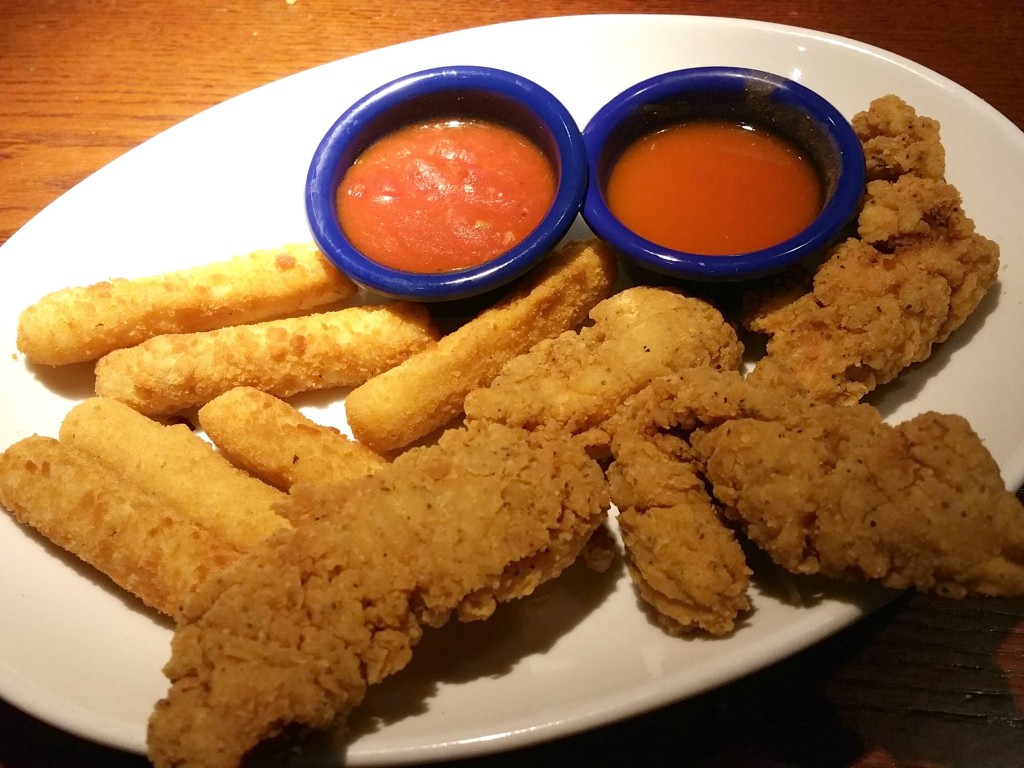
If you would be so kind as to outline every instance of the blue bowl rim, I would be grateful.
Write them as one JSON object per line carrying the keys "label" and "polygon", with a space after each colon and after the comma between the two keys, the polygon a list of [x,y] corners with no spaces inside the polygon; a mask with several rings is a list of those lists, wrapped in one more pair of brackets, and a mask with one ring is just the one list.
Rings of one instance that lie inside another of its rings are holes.
{"label": "blue bowl rim", "polygon": [[[589,182],[583,208],[583,218],[595,233],[643,266],[662,274],[700,280],[740,280],[776,273],[826,247],[855,214],[863,194],[866,172],[862,146],[851,125],[835,106],[811,89],[791,79],[762,70],[727,66],[705,66],[669,71],[636,83],[612,98],[597,111],[582,131],[589,164]],[[768,248],[734,255],[712,256],[673,250],[649,241],[628,229],[611,213],[604,199],[600,169],[605,144],[613,130],[635,113],[638,107],[672,100],[692,90],[739,90],[752,80],[770,87],[770,99],[796,106],[814,118],[834,140],[840,159],[840,169],[833,193],[814,222],[795,236]]]}
{"label": "blue bowl rim", "polygon": [[[355,282],[391,297],[428,301],[464,298],[500,287],[536,265],[566,233],[581,210],[587,186],[588,168],[581,131],[566,107],[552,93],[535,82],[508,70],[469,65],[450,65],[412,72],[379,86],[356,101],[339,116],[321,140],[312,157],[306,179],[306,215],[314,241],[328,259]],[[515,101],[537,116],[550,135],[557,154],[557,186],[550,209],[535,229],[514,248],[476,267],[444,273],[416,273],[393,269],[372,261],[355,248],[342,231],[334,208],[338,177],[334,172],[350,142],[363,140],[363,146],[381,133],[367,140],[363,132],[368,122],[415,99],[447,91],[486,91]]]}

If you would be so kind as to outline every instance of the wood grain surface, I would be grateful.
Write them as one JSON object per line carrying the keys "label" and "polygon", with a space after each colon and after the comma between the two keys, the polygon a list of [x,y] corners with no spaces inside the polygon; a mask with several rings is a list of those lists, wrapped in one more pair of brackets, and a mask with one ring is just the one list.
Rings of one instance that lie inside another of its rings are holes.
{"label": "wood grain surface", "polygon": [[942,2],[833,2],[772,2],[745,0],[710,2],[600,2],[596,0],[511,0],[489,3],[476,0],[396,1],[269,0],[226,2],[170,0],[154,3],[70,0],[0,0],[0,185],[0,243],[58,195],[125,151],[202,109],[286,75],[356,53],[446,31],[523,18],[570,14],[625,12],[702,14],[756,19],[806,27],[850,37],[894,51],[955,80],[991,103],[1019,126],[1024,126],[1024,93],[1020,85],[1022,5],[1018,0]]}
{"label": "wood grain surface", "polygon": [[[510,0],[488,3],[477,0],[254,0],[133,2],[129,0],[0,0],[0,243],[62,193],[105,164],[163,130],[223,100],[292,73],[356,53],[438,33],[515,19],[588,13],[679,13],[747,18],[801,26],[847,36],[898,53],[959,82],[1023,128],[1024,3],[1019,0],[909,0],[882,2],[710,0],[690,2],[607,0]],[[803,653],[725,688],[623,723],[518,752],[463,762],[463,766],[700,766],[704,768],[1011,768],[1024,765],[1024,601],[975,599],[953,602],[922,595],[904,595],[868,619]],[[95,745],[53,729],[0,701],[0,768],[51,766],[145,766],[145,759]],[[580,56],[600,55],[581,46]]]}

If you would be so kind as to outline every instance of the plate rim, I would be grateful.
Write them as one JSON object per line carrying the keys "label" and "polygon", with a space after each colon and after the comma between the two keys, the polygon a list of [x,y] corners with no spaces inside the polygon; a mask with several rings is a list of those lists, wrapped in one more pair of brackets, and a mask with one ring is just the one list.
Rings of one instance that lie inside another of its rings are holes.
{"label": "plate rim", "polygon": [[[870,55],[908,70],[911,74],[931,81],[951,93],[971,96],[976,107],[984,107],[991,119],[1004,122],[1004,126],[1020,136],[1021,131],[1011,120],[982,98],[938,72],[891,51],[839,35],[778,22],[704,15],[676,14],[595,14],[560,15],[502,22],[466,28],[394,44],[318,65],[267,83],[206,108],[159,133],[139,146],[147,145],[184,125],[235,102],[283,85],[295,78],[306,77],[326,67],[334,67],[377,56],[388,56],[396,49],[431,44],[443,39],[514,27],[581,22],[605,24],[645,22],[698,23],[714,27],[772,30],[846,48],[856,53]],[[545,723],[520,732],[500,734],[483,741],[466,741],[393,751],[383,750],[369,751],[352,765],[379,765],[408,760],[412,757],[421,762],[445,758],[455,759],[496,752],[490,745],[500,742],[502,750],[523,746],[608,724],[629,716],[640,714],[723,685],[816,644],[867,615],[864,610],[854,610],[784,649],[760,659],[752,659],[738,672],[680,696],[666,691],[661,695],[618,706],[606,706],[600,711],[558,723]],[[25,679],[26,687],[40,692],[48,700],[60,701],[69,707],[67,711],[54,713],[35,704],[35,699],[12,694],[6,683],[8,676],[22,678],[0,658],[0,688],[6,701],[52,726],[92,741],[130,752],[141,752],[136,737],[132,738],[122,731],[99,733],[90,723],[98,717],[96,712],[83,713],[50,691],[40,688]],[[136,151],[138,147],[124,153],[62,194],[18,229],[0,249],[0,253],[32,236],[35,227],[45,225],[45,213],[93,177],[129,157]],[[1003,470],[1007,483],[1024,484],[1024,457],[1022,453],[1020,466]],[[122,721],[100,715],[104,722],[118,723]]]}

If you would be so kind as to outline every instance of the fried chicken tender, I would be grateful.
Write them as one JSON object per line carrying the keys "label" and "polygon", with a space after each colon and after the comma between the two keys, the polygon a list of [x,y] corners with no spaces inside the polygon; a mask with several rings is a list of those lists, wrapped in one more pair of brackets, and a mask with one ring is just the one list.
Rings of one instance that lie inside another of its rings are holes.
{"label": "fried chicken tender", "polygon": [[391,304],[354,307],[253,324],[238,325],[200,333],[160,335],[129,349],[115,350],[98,361],[95,371],[96,394],[119,400],[148,415],[170,415],[207,402],[237,386],[250,386],[281,397],[312,390],[357,385],[401,362],[414,353],[434,345],[439,335],[423,305],[398,301]]}
{"label": "fried chicken tender", "polygon": [[697,368],[654,382],[631,402],[633,408],[647,408],[650,421],[674,432],[658,439],[686,439],[690,447],[683,457],[699,468],[715,498],[751,541],[764,549],[781,566],[796,573],[819,573],[837,578],[874,580],[890,587],[919,589],[957,598],[969,594],[1017,596],[1024,593],[1024,506],[1005,488],[996,463],[961,416],[926,413],[895,427],[885,423],[876,409],[868,405],[832,406],[815,402],[797,388],[780,389],[742,378],[736,373]]}
{"label": "fried chicken tender", "polygon": [[0,502],[20,522],[37,530],[50,541],[94,567],[149,606],[174,617],[189,594],[214,573],[218,573],[240,557],[242,551],[121,476],[89,454],[48,437],[31,436],[16,443],[0,454]]}
{"label": "fried chicken tender", "polygon": [[557,335],[584,322],[593,306],[610,295],[617,276],[617,261],[611,248],[598,240],[570,242],[522,280],[512,292],[440,340],[435,347],[424,350],[353,390],[346,400],[347,421],[356,439],[379,453],[400,449],[444,426],[462,414],[467,393],[492,381],[509,359],[530,349],[535,343]]}
{"label": "fried chicken tender", "polygon": [[[913,588],[955,598],[967,595],[1014,596],[1024,595],[1024,507],[1005,487],[996,464],[963,417],[927,412],[897,426],[885,424],[877,410],[867,405],[827,406],[805,402],[785,416],[774,406],[766,410],[749,409],[746,414],[692,434],[691,445],[702,461],[714,494],[749,537],[783,567],[795,573],[819,573],[843,579],[870,579],[896,589]],[[716,382],[692,382],[679,393],[685,403],[696,386],[717,387]]]}
{"label": "fried chicken tender", "polygon": [[90,454],[127,481],[132,483],[244,551],[261,541],[275,531],[289,526],[288,521],[275,512],[275,506],[285,498],[285,494],[237,468],[183,424],[164,425],[150,419],[118,401],[96,397],[80,402],[64,417],[59,434],[61,442]]}
{"label": "fried chicken tender", "polygon": [[737,539],[719,518],[684,441],[665,434],[652,440],[655,424],[642,425],[633,420],[617,431],[613,446],[614,460],[608,469],[611,497],[619,511],[617,519],[627,557],[627,568],[640,596],[655,610],[659,622],[670,634],[679,635],[702,628],[713,635],[726,635],[734,629],[737,616],[750,607],[747,595],[750,572]]}
{"label": "fried chicken tender", "polygon": [[[940,179],[920,176],[908,171],[892,180],[877,179],[869,182],[858,222],[858,236],[840,243],[815,273],[809,293],[791,285],[751,298],[747,327],[768,335],[766,365],[758,365],[754,376],[769,381],[778,375],[794,376],[814,398],[830,404],[853,404],[879,386],[892,380],[905,368],[928,358],[935,344],[943,342],[974,312],[998,277],[999,245],[976,232],[973,221],[964,214],[958,189]],[[910,170],[923,163],[931,174],[938,160],[925,160],[927,146],[937,139],[937,126],[929,124],[927,130],[913,120],[891,123],[906,130],[899,145],[917,147]],[[886,121],[869,114],[858,119],[862,126]]]}
{"label": "fried chicken tender", "polygon": [[892,181],[905,174],[941,181],[945,175],[945,151],[940,139],[940,125],[936,120],[917,114],[915,110],[896,95],[890,94],[873,100],[867,110],[854,116],[852,124],[864,151],[868,180],[881,179]]}
{"label": "fried chicken tender", "polygon": [[17,333],[17,348],[34,361],[51,366],[94,360],[115,349],[130,347],[159,334],[196,332],[279,317],[350,298],[356,293],[356,286],[330,263],[311,242],[255,252],[223,261],[159,275],[128,280],[120,278],[86,287],[67,288],[48,294],[20,314]]}
{"label": "fried chicken tender", "polygon": [[[703,424],[730,417],[748,410],[750,394],[737,373],[719,377],[714,369],[696,367],[677,375],[657,378],[626,402],[608,422],[613,460],[607,471],[612,501],[619,508],[618,521],[627,555],[627,567],[641,597],[655,610],[659,621],[669,633],[678,634],[702,629],[717,636],[733,631],[737,618],[750,607],[747,593],[751,573],[737,537],[721,518],[704,484],[702,463],[689,445],[690,432]],[[785,411],[787,399],[777,397],[769,402]]]}
{"label": "fried chicken tender", "polygon": [[210,401],[198,411],[199,424],[217,447],[232,463],[269,484],[286,491],[297,482],[322,483],[343,482],[372,473],[384,465],[385,459],[336,430],[316,423],[283,400],[251,387],[238,387]]}
{"label": "fried chicken tender", "polygon": [[[537,577],[524,575],[521,566],[552,550],[578,551],[601,522],[607,507],[607,487],[600,469],[571,438],[536,434],[492,424],[444,433],[436,445],[411,449],[374,474],[344,485],[296,485],[287,505],[303,508],[293,516],[309,521],[274,537],[201,588],[187,605],[172,642],[172,657],[164,670],[173,685],[150,717],[148,753],[156,768],[225,768],[237,766],[249,749],[291,724],[324,729],[359,705],[367,686],[406,666],[424,626],[441,626],[454,611],[479,619],[493,610],[496,602],[529,592]],[[554,577],[569,558],[567,554],[552,559],[544,578]]]}
{"label": "fried chicken tender", "polygon": [[[467,420],[491,421],[531,429],[556,428],[576,435],[598,428],[628,396],[636,392],[652,379],[698,365],[737,370],[742,360],[743,346],[720,312],[708,302],[665,288],[638,286],[621,291],[596,305],[590,313],[591,325],[538,343],[526,353],[511,359],[489,385],[470,392],[464,401]],[[591,441],[599,444],[603,441],[596,436]]]}

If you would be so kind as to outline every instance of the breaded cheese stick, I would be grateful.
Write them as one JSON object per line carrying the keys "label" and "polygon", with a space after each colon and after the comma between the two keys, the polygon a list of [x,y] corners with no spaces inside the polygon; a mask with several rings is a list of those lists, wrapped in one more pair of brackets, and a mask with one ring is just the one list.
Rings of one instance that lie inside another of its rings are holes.
{"label": "breaded cheese stick", "polygon": [[273,510],[285,498],[285,494],[238,469],[183,424],[165,426],[148,418],[119,402],[105,398],[91,398],[74,407],[66,416],[60,428],[60,440],[92,455],[122,477],[156,496],[242,550],[247,550],[277,530],[289,526],[288,521]]}
{"label": "breaded cheese stick", "polygon": [[346,401],[348,423],[358,441],[379,452],[401,448],[448,423],[462,412],[464,398],[470,391],[489,383],[509,359],[526,351],[542,339],[553,337],[582,323],[593,306],[610,294],[617,277],[617,263],[611,248],[598,240],[570,242],[545,265],[530,273],[512,293],[442,339],[435,346],[414,355],[400,365],[366,382],[351,392]]}
{"label": "breaded cheese stick", "polygon": [[394,366],[418,350],[434,344],[438,335],[424,306],[399,301],[393,304],[353,307],[334,311],[190,334],[171,334],[154,337],[132,348],[114,351],[99,360],[95,370],[95,394],[117,399],[148,415],[171,414],[205,403],[237,386],[249,386],[283,397],[309,390],[356,385]]}
{"label": "breaded cheese stick", "polygon": [[193,332],[281,317],[352,297],[357,289],[353,283],[330,264],[311,242],[258,251],[215,263],[137,279],[119,278],[85,287],[67,288],[48,294],[20,314],[17,336],[17,348],[38,364],[59,365],[94,360],[115,349],[133,346],[148,338],[165,333]]}
{"label": "breaded cheese stick", "polygon": [[124,479],[86,453],[48,437],[32,436],[15,443],[0,455],[0,501],[20,523],[31,526],[56,545],[87,562],[148,605],[172,617],[177,615],[185,598],[195,587],[242,556],[240,551],[168,505]]}
{"label": "breaded cheese stick", "polygon": [[344,482],[372,473],[385,464],[385,460],[366,447],[335,430],[316,423],[279,398],[250,387],[238,387],[210,401],[198,411],[199,423],[213,442],[231,462],[276,487],[286,491],[297,482],[318,483]]}

